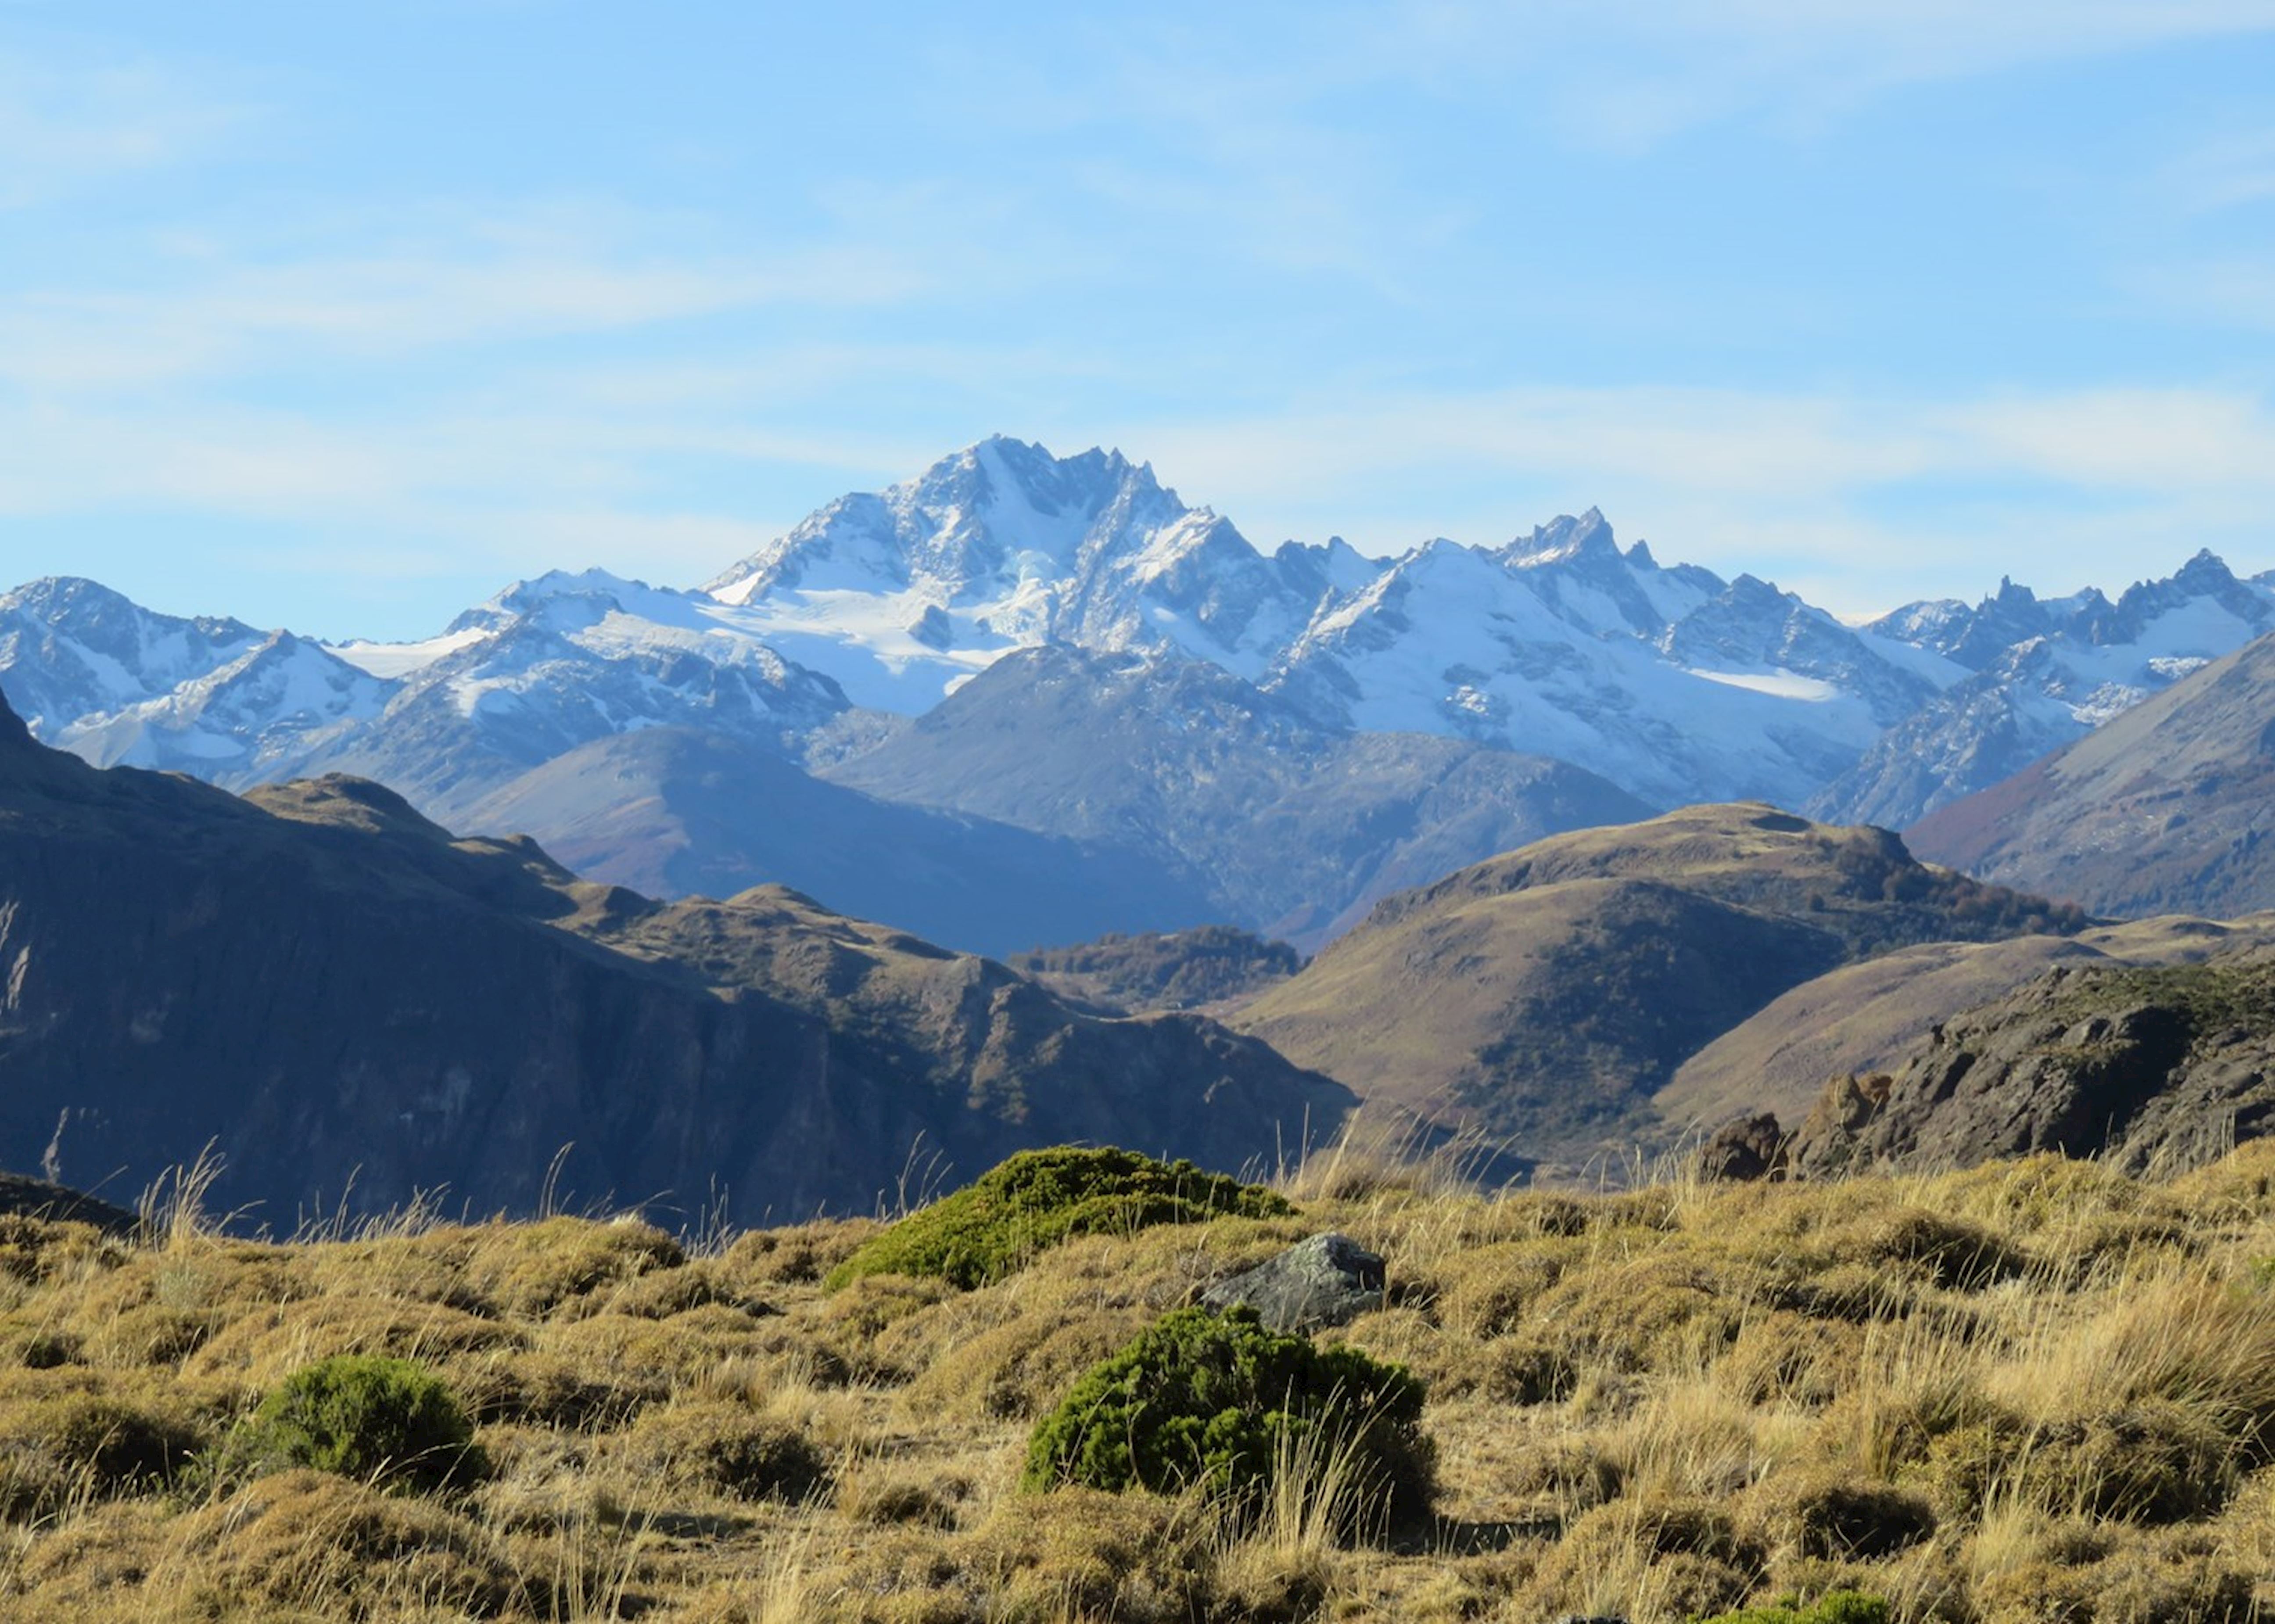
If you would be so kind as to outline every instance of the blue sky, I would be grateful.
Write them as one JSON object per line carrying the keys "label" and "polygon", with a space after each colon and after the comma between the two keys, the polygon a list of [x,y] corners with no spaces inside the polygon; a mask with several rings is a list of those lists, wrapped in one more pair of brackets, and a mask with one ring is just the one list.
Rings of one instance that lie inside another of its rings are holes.
{"label": "blue sky", "polygon": [[2242,569],[2275,568],[2275,0],[1952,0],[1240,5],[577,4],[542,0],[166,4],[0,0],[0,579],[89,573],[162,609],[225,613],[321,635],[419,636],[511,579],[557,564],[695,585],[843,490],[876,487],[986,434],[1122,449],[1264,544],[1335,534],[1384,553],[1437,534],[1490,543],[1591,502],[1662,556],[1764,574],[1846,613],[1993,588],[2003,571],[2052,592],[2165,573],[2206,544]]}

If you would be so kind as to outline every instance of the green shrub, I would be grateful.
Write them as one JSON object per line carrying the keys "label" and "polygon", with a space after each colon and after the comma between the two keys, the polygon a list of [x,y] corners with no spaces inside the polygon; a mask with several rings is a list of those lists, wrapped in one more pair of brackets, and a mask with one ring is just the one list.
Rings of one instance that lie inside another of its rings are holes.
{"label": "green shrub", "polygon": [[1840,1590],[1827,1593],[1812,1605],[1805,1605],[1797,1600],[1756,1607],[1750,1607],[1703,1620],[1701,1624],[1890,1624],[1890,1605],[1882,1598],[1855,1590]]}
{"label": "green shrub", "polygon": [[480,1476],[486,1465],[462,1406],[437,1378],[414,1362],[382,1356],[345,1354],[296,1371],[266,1397],[256,1411],[235,1453],[238,1466],[253,1473],[305,1466],[390,1487],[431,1490]]}
{"label": "green shrub", "polygon": [[1339,1462],[1353,1487],[1351,1511],[1368,1501],[1400,1522],[1427,1513],[1433,1451],[1419,1426],[1423,1386],[1407,1372],[1349,1348],[1320,1348],[1304,1338],[1268,1332],[1251,1309],[1236,1308],[1221,1316],[1193,1307],[1168,1314],[1119,1353],[1092,1368],[1032,1431],[1021,1486],[1043,1491],[1068,1484],[1112,1491],[1137,1488],[1172,1494],[1195,1484],[1255,1507],[1283,1467],[1307,1462],[1315,1472]]}
{"label": "green shrub", "polygon": [[994,1282],[1017,1271],[1037,1253],[1073,1236],[1099,1233],[1122,1234],[1159,1224],[1199,1222],[1222,1214],[1276,1218],[1294,1212],[1289,1203],[1270,1190],[1199,1170],[1185,1160],[1166,1163],[1122,1149],[1063,1147],[1017,1153],[967,1187],[906,1218],[872,1239],[828,1273],[825,1285],[834,1290],[858,1278],[881,1273],[938,1276],[966,1289]]}

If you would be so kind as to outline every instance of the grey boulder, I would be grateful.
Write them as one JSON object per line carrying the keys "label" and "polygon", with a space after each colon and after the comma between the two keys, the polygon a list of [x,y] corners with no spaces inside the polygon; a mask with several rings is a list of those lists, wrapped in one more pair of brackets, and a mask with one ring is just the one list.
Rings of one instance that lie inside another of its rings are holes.
{"label": "grey boulder", "polygon": [[1202,1303],[1214,1309],[1250,1306],[1267,1327],[1281,1333],[1304,1332],[1343,1324],[1359,1314],[1383,1306],[1386,1278],[1385,1260],[1340,1233],[1327,1233],[1308,1238],[1255,1268],[1221,1282],[1203,1293]]}

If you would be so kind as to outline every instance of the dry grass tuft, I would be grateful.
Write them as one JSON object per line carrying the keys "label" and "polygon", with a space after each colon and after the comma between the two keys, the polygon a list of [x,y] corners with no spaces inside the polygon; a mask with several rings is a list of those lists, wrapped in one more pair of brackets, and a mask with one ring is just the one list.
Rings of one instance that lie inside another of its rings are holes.
{"label": "dry grass tuft", "polygon": [[[1598,1196],[1481,1192],[1384,1135],[1324,1151],[1284,1178],[1300,1212],[1087,1236],[1047,1250],[1015,1276],[971,1292],[881,1274],[827,1295],[820,1282],[880,1227],[870,1220],[807,1223],[691,1249],[646,1224],[558,1217],[531,1224],[330,1223],[287,1245],[252,1244],[218,1233],[194,1177],[130,1240],[75,1225],[0,1218],[0,1619],[548,1621],[637,1616],[653,1624],[939,1624],[1538,1620],[1576,1612],[1662,1624],[1848,1587],[1886,1598],[1899,1624],[2275,1620],[2275,1143],[2258,1142],[2169,1181],[2047,1157],[1954,1173],[1782,1186],[1715,1186],[1688,1178]],[[1387,1306],[1321,1337],[1406,1364],[1426,1382],[1440,1484],[1435,1527],[1412,1536],[1356,1528],[1331,1460],[1286,1462],[1285,1495],[1235,1518],[1204,1499],[1017,1492],[1029,1425],[1097,1358],[1228,1274],[1332,1227],[1389,1260]],[[286,1371],[338,1353],[382,1354],[427,1364],[466,1403],[494,1470],[480,1485],[426,1499],[301,1471],[238,1484],[206,1464]]]}

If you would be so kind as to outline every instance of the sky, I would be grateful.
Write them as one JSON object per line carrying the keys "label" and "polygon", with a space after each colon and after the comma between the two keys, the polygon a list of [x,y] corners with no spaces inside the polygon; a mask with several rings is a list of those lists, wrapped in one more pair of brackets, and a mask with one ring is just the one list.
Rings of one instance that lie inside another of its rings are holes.
{"label": "sky", "polygon": [[420,637],[518,577],[593,564],[661,585],[698,585],[843,491],[877,488],[990,434],[1123,451],[1263,545],[1336,535],[1387,555],[1438,535],[1488,545],[1593,504],[1661,558],[1761,575],[1848,616],[2023,580],[2050,593],[2162,575],[2205,546],[2243,571],[2275,568],[2275,0],[1447,0],[1135,6],[411,0],[354,4],[0,0],[0,586],[51,573],[88,574],[150,606],[328,636]]}

